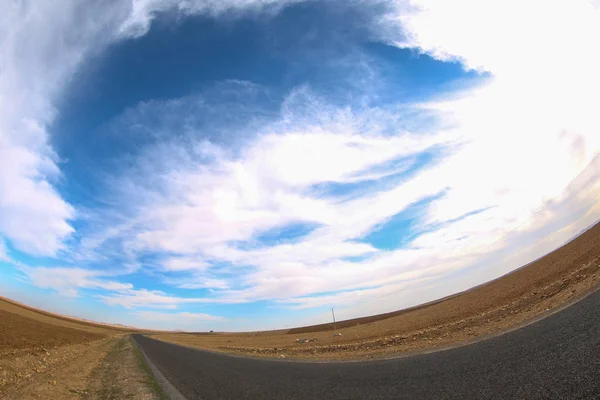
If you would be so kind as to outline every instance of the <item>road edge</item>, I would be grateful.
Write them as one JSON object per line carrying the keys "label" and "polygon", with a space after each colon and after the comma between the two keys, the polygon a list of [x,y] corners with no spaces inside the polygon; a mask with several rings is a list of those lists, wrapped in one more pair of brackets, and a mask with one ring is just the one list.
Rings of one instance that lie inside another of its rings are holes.
{"label": "road edge", "polygon": [[144,359],[154,378],[163,391],[170,400],[187,400],[179,391],[164,375],[154,364],[146,354],[142,348],[139,344],[136,339],[135,333],[131,338]]}
{"label": "road edge", "polygon": [[295,358],[291,357],[284,359],[272,357],[260,357],[231,353],[210,349],[188,346],[182,344],[160,340],[153,337],[153,335],[143,335],[149,338],[176,346],[207,353],[216,354],[228,357],[268,361],[272,362],[289,363],[321,364],[336,363],[355,363],[384,361],[405,358],[434,353],[447,351],[468,346],[504,335],[537,323],[558,313],[581,301],[595,293],[600,291],[600,283],[589,290],[581,293],[568,301],[530,319],[523,321],[508,328],[474,338],[469,340],[443,346],[439,346],[417,351],[392,353],[384,356],[369,358],[349,359],[339,360],[335,359],[329,360],[309,359]]}

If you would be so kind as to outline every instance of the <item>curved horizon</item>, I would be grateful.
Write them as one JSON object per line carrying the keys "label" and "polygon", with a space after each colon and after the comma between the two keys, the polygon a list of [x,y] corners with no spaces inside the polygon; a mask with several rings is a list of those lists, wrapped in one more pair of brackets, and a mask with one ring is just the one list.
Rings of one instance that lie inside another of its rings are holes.
{"label": "curved horizon", "polygon": [[600,220],[600,125],[594,105],[600,100],[600,59],[593,51],[600,43],[600,9],[594,1],[482,4],[476,1],[396,0],[369,1],[235,0],[155,0],[143,2],[27,2],[10,4],[0,21],[0,121],[0,295],[42,310],[82,319],[149,329],[197,331],[258,331],[331,322],[331,308],[340,320],[400,310],[461,292],[504,275],[556,249]]}

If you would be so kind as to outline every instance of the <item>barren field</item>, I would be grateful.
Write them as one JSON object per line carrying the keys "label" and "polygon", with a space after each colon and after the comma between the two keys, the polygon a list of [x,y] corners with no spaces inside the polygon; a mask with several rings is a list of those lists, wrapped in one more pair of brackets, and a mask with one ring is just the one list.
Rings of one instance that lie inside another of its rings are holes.
{"label": "barren field", "polygon": [[4,299],[0,298],[0,399],[155,399],[160,397],[152,390],[151,382],[136,356],[126,329],[93,323],[56,315],[38,310]]}
{"label": "barren field", "polygon": [[422,306],[387,314],[338,322],[336,332],[342,336],[333,336],[333,324],[318,325],[288,330],[248,333],[167,333],[152,336],[164,341],[213,350],[237,354],[268,357],[326,360],[343,359],[359,359],[391,356],[418,351],[422,351],[465,343],[514,328],[547,314],[585,295],[597,287],[600,274],[600,223],[559,249],[536,261],[503,277],[454,296]]}

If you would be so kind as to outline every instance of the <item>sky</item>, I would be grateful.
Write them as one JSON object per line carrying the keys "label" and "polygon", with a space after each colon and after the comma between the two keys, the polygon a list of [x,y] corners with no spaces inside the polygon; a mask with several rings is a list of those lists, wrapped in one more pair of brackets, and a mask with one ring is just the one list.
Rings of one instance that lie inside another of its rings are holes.
{"label": "sky", "polygon": [[600,2],[588,0],[543,1],[417,0],[250,0],[8,1],[0,18],[0,294],[50,311],[104,322],[162,329],[205,330],[262,330],[328,322],[334,307],[338,320],[395,310],[449,295],[503,275],[551,251],[600,219],[600,117],[596,110],[600,100]]}

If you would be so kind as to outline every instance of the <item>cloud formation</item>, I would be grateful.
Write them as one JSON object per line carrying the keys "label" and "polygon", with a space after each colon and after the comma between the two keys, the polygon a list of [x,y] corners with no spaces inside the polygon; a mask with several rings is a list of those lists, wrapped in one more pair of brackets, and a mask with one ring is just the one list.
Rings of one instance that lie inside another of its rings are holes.
{"label": "cloud formation", "polygon": [[41,288],[50,288],[65,296],[72,297],[78,296],[80,289],[100,289],[108,291],[126,291],[134,287],[128,283],[122,283],[105,279],[102,272],[79,268],[66,268],[52,267],[54,268],[20,266],[20,270],[25,274],[31,284]]}
{"label": "cloud formation", "polygon": [[8,255],[8,251],[6,247],[6,245],[3,238],[1,236],[0,238],[0,261],[9,261],[10,259]]}
{"label": "cloud formation", "polygon": [[18,249],[35,255],[52,256],[65,249],[65,243],[74,233],[72,221],[78,216],[75,207],[66,200],[59,190],[61,178],[60,163],[64,162],[52,147],[48,129],[55,119],[57,112],[56,106],[74,73],[87,59],[100,53],[113,43],[143,34],[147,31],[153,18],[161,11],[178,10],[184,14],[218,14],[230,11],[257,11],[280,2],[262,1],[161,1],[146,1],[94,2],[84,5],[76,1],[64,1],[59,8],[51,1],[31,2],[12,2],[6,6],[0,21],[0,56],[3,61],[0,77],[0,145],[2,171],[0,178],[0,232]]}
{"label": "cloud formation", "polygon": [[174,12],[183,15],[191,15],[198,14],[214,16],[219,16],[224,14],[233,15],[237,13],[260,12],[264,12],[275,13],[286,5],[300,2],[303,0],[185,0],[134,0],[132,3],[131,12],[119,27],[119,33],[126,36],[140,36],[145,34],[149,29],[153,19],[160,13]]}
{"label": "cloud formation", "polygon": [[[393,302],[354,309],[354,313],[383,311],[430,299],[490,279],[548,251],[578,229],[598,219],[598,163],[593,163],[575,186],[561,192],[600,150],[600,125],[595,108],[600,101],[600,59],[593,50],[600,44],[600,11],[592,2],[500,2],[424,0],[384,0],[378,18],[370,19],[372,37],[398,48],[407,48],[490,76],[483,85],[455,88],[418,103],[375,104],[374,89],[386,86],[369,57],[355,57],[365,63],[364,69],[338,62],[339,73],[355,77],[352,96],[362,99],[345,105],[306,84],[287,92],[277,112],[265,112],[255,119],[222,118],[218,132],[237,132],[236,141],[226,141],[202,121],[210,96],[200,94],[171,100],[148,100],[128,110],[110,126],[119,134],[129,134],[134,127],[155,138],[138,151],[124,169],[104,181],[109,206],[86,212],[90,224],[79,229],[82,210],[60,190],[65,184],[60,168],[65,161],[54,151],[49,130],[70,79],[86,60],[117,43],[146,35],[154,19],[173,13],[224,18],[247,13],[272,17],[297,1],[246,0],[216,1],[147,0],[85,6],[69,1],[60,9],[46,2],[11,4],[0,20],[0,57],[3,61],[0,77],[0,239],[0,260],[8,257],[4,239],[18,252],[78,261],[78,267],[19,267],[33,285],[71,296],[90,292],[105,304],[133,309],[172,309],[201,304],[232,304],[265,301],[293,309],[350,304],[392,295]],[[250,102],[242,98],[262,89],[250,81],[230,81],[226,85],[243,99],[215,106],[211,115],[239,114]],[[210,314],[182,312],[172,314],[145,310],[138,317],[169,322],[185,317],[200,321],[222,321]],[[133,269],[154,275],[168,289],[123,282]],[[373,233],[384,230],[397,244],[391,249],[373,239]],[[454,281],[461,271],[482,271]],[[411,298],[393,297],[400,291]]]}
{"label": "cloud formation", "polygon": [[[0,232],[18,249],[36,254],[53,255],[64,246],[63,241],[74,231],[68,221],[74,217],[75,212],[72,206],[64,201],[53,185],[60,177],[57,156],[49,144],[46,128],[56,114],[52,101],[65,77],[77,62],[78,50],[61,48],[61,35],[65,32],[48,33],[53,28],[46,19],[48,11],[40,4],[41,8],[35,11],[14,2],[6,5],[0,21],[1,40],[0,45],[0,56],[3,62],[0,78],[0,142],[1,165],[0,184]],[[57,23],[72,24],[70,9],[66,8],[65,13],[57,17]],[[61,64],[54,58],[60,53]],[[39,51],[44,48],[57,51]]]}
{"label": "cloud formation", "polygon": [[201,313],[180,312],[174,313],[165,313],[153,311],[140,311],[135,314],[140,318],[150,323],[161,322],[167,322],[184,326],[191,324],[219,321],[220,322],[228,320],[224,317]]}

